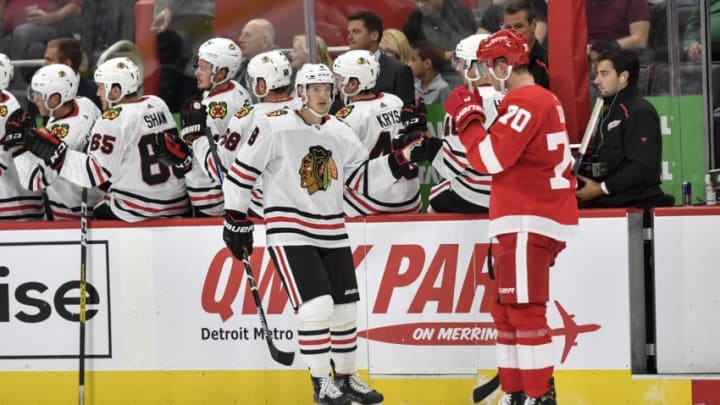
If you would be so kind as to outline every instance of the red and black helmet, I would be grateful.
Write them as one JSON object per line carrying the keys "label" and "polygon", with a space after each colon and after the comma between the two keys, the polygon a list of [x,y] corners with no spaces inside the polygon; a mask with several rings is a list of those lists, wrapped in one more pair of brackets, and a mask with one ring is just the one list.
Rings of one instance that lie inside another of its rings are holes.
{"label": "red and black helmet", "polygon": [[525,37],[517,31],[512,29],[503,29],[492,34],[480,43],[477,52],[477,59],[488,63],[491,68],[495,59],[501,57],[506,59],[509,65],[514,66],[525,65],[529,63],[529,46]]}

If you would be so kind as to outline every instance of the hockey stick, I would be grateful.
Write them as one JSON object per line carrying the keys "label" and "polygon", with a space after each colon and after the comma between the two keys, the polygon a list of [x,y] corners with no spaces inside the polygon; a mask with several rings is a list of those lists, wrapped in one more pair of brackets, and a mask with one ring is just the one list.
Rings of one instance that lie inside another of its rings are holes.
{"label": "hockey stick", "polygon": [[[217,171],[218,179],[220,186],[222,186],[224,181],[224,177],[223,172],[222,165],[217,152],[217,144],[216,144],[211,131],[209,127],[206,124],[205,130],[205,134],[208,140],[211,157]],[[193,108],[198,110],[202,109],[202,104],[198,101],[196,101],[193,106]]]}
{"label": "hockey stick", "polygon": [[581,143],[579,151],[579,155],[572,170],[572,174],[576,177],[583,162],[584,157],[597,125],[600,114],[604,105],[602,97],[598,97],[595,103],[585,130]]}
{"label": "hockey stick", "polygon": [[85,351],[86,347],[86,277],[87,251],[87,189],[83,187],[81,201],[80,226],[81,233],[80,244],[80,308],[79,321],[80,325],[79,340],[79,395],[78,400],[79,405],[84,405],[85,401],[85,361],[86,355]]}
{"label": "hockey stick", "polygon": [[258,312],[270,353],[272,358],[279,363],[288,366],[292,365],[295,353],[280,351],[275,345],[273,341],[272,334],[269,328],[266,317],[258,291],[256,281],[253,275],[251,266],[247,255],[244,255],[242,260],[251,290]]}
{"label": "hockey stick", "polygon": [[484,384],[476,386],[473,390],[473,402],[478,403],[485,399],[489,396],[498,388],[500,383],[499,374],[495,374],[495,376]]}

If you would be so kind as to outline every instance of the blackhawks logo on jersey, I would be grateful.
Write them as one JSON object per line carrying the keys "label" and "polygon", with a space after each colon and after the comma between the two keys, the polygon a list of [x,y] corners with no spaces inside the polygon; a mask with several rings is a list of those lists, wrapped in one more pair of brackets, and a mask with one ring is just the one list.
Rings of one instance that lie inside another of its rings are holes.
{"label": "blackhawks logo on jersey", "polygon": [[117,118],[119,116],[122,109],[121,107],[117,107],[119,108],[115,108],[109,109],[103,112],[101,118],[104,119],[113,120]]}
{"label": "blackhawks logo on jersey", "polygon": [[5,117],[7,115],[8,111],[8,109],[6,105],[2,105],[1,107],[0,105],[0,117]]}
{"label": "blackhawks logo on jersey", "polygon": [[318,190],[323,191],[327,190],[333,180],[338,178],[338,172],[336,164],[332,156],[332,152],[319,145],[309,147],[309,151],[303,158],[299,169],[300,181],[300,186],[306,189],[310,195],[314,194]]}
{"label": "blackhawks logo on jersey", "polygon": [[227,113],[227,103],[223,101],[219,102],[213,102],[215,101],[209,103],[208,113],[212,119],[221,119],[225,117]]}
{"label": "blackhawks logo on jersey", "polygon": [[269,117],[274,117],[284,115],[288,113],[289,112],[285,109],[277,109],[279,110],[272,111],[267,113],[266,115]]}
{"label": "blackhawks logo on jersey", "polygon": [[67,124],[61,124],[59,125],[55,125],[50,128],[50,132],[54,135],[60,139],[64,138],[68,135],[69,131],[69,125]]}
{"label": "blackhawks logo on jersey", "polygon": [[335,115],[337,117],[343,119],[350,115],[350,114],[354,108],[354,106],[350,105],[352,106],[346,106],[339,110]]}
{"label": "blackhawks logo on jersey", "polygon": [[242,118],[248,115],[253,108],[253,106],[248,106],[242,108],[235,113],[235,117],[238,118]]}

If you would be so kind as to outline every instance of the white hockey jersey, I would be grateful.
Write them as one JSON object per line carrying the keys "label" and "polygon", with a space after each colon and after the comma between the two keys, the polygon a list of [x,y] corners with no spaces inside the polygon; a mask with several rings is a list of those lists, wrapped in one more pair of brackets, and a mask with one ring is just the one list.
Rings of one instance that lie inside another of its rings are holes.
{"label": "white hockey jersey", "polygon": [[[80,216],[82,188],[65,179],[59,177],[56,171],[44,163],[41,159],[27,152],[15,157],[15,161],[21,184],[29,190],[35,191],[46,190],[50,211],[54,220],[63,220],[76,219]],[[100,111],[93,102],[83,96],[74,100],[73,109],[67,116],[57,119],[50,117],[46,125],[47,129],[65,142],[70,149],[85,153],[88,142],[90,131],[95,121],[100,115]],[[92,207],[105,195],[101,190],[94,188],[88,190],[88,206]]]}
{"label": "white hockey jersey", "polygon": [[6,147],[5,140],[5,127],[8,117],[14,112],[20,108],[18,101],[11,93],[0,89],[0,220],[39,220],[44,218],[43,200],[41,192],[29,191],[21,186],[12,154],[17,152]]}
{"label": "white hockey jersey", "polygon": [[206,123],[212,134],[216,137],[225,134],[229,122],[233,115],[242,108],[251,105],[251,100],[250,95],[247,90],[234,80],[230,80],[227,88],[216,92],[207,91],[203,92],[202,104],[206,107],[207,115]]}
{"label": "white hockey jersey", "polygon": [[345,226],[343,207],[343,197],[345,185],[356,183],[358,177],[366,175],[370,166],[384,166],[388,172],[387,158],[367,161],[367,152],[349,126],[332,116],[325,117],[320,125],[307,124],[297,111],[277,110],[256,119],[256,129],[240,148],[223,186],[225,197],[225,208],[246,213],[250,205],[251,193],[256,180],[261,177],[264,187],[264,216],[267,246],[292,245],[310,245],[328,248],[344,247],[350,245]]}
{"label": "white hockey jersey", "polygon": [[[217,168],[210,149],[210,143],[207,137],[201,137],[193,142],[193,163],[192,168],[186,175],[186,183],[191,202],[195,208],[207,215],[218,216],[223,215],[223,196]],[[227,168],[231,167],[240,146],[244,144],[254,127],[255,118],[277,109],[299,109],[303,103],[297,98],[289,97],[286,99],[275,102],[261,102],[257,104],[241,108],[231,117],[226,130],[220,137],[217,143],[217,153],[223,175],[227,172]],[[262,195],[261,184],[257,183],[253,192],[253,197],[251,205],[251,214],[262,218]]]}
{"label": "white hockey jersey", "polygon": [[176,168],[170,168],[159,161],[152,149],[153,134],[175,128],[175,122],[166,104],[158,97],[149,95],[132,102],[123,103],[105,111],[92,128],[90,142],[87,155],[78,151],[68,150],[60,175],[78,185],[85,187],[96,187],[109,182],[110,186],[105,198],[114,214],[122,220],[133,222],[151,218],[177,216],[187,214],[189,210],[189,202],[186,191],[182,171]]}
{"label": "white hockey jersey", "polygon": [[[463,199],[473,204],[484,207],[489,207],[491,176],[477,172],[469,164],[466,157],[466,150],[458,137],[454,122],[450,116],[446,114],[444,122],[443,146],[433,160],[432,165],[444,179],[432,187],[429,196],[430,202],[436,196],[449,189]],[[483,85],[475,89],[483,98],[483,108],[486,115],[485,127],[489,128],[497,117],[497,109],[505,93],[498,92],[490,85]]]}
{"label": "white hockey jersey", "polygon": [[[404,129],[400,117],[403,104],[402,100],[393,94],[381,93],[372,99],[356,101],[339,110],[335,115],[350,125],[367,150],[371,159],[386,155],[391,153],[391,140],[400,136],[400,131]],[[344,198],[346,216],[370,215],[384,213],[418,213],[421,208],[419,176],[410,179],[402,178],[396,180],[389,171],[381,170],[376,173],[372,173],[363,181],[373,182],[377,181],[383,176],[390,177],[380,181],[384,182],[389,181],[394,183],[391,187],[378,190],[372,190],[367,193],[359,193],[351,189],[346,190]]]}

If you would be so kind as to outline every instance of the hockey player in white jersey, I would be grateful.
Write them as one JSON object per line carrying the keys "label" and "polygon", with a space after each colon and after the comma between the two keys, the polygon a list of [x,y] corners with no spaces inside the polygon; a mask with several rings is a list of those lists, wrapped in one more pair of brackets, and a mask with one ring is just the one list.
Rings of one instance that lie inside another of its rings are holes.
{"label": "hockey player in white jersey", "polygon": [[117,218],[131,222],[152,218],[187,215],[190,206],[185,188],[182,171],[162,164],[152,148],[156,133],[177,135],[175,123],[166,104],[157,96],[139,96],[137,92],[142,79],[136,64],[128,58],[120,57],[111,59],[98,66],[94,74],[104,111],[93,127],[87,154],[69,149],[66,143],[45,129],[33,130],[26,134],[26,148],[44,160],[46,164],[59,172],[60,176],[82,187],[99,187],[108,191],[105,197],[94,209],[95,217],[101,219]]}
{"label": "hockey player in white jersey", "polygon": [[[51,64],[41,68],[33,75],[28,95],[29,101],[35,103],[41,115],[50,117],[44,128],[67,144],[67,148],[85,153],[87,147],[90,131],[95,121],[100,115],[99,109],[88,98],[75,98],[77,78],[75,73],[69,66],[62,64]],[[80,216],[82,188],[65,179],[59,177],[56,171],[46,165],[43,160],[24,151],[15,157],[15,162],[21,183],[27,190],[38,191],[45,190],[47,194],[47,204],[46,211],[53,220],[61,220],[76,219]],[[105,193],[95,188],[88,192],[88,205],[93,206]],[[81,100],[87,100],[86,104]]]}
{"label": "hockey player in white jersey", "polygon": [[[200,144],[205,145],[205,150],[209,152],[209,147],[216,148],[215,143],[227,130],[228,123],[236,112],[250,105],[251,101],[249,93],[242,85],[232,79],[240,67],[242,60],[242,52],[235,42],[228,38],[210,38],[198,48],[194,72],[197,82],[197,88],[202,92],[202,99],[189,99],[181,112],[181,126],[184,130],[184,137],[190,146],[198,138]],[[195,161],[193,165],[185,167],[188,171],[185,175],[185,181],[189,197],[196,216],[222,216],[222,193],[220,184],[207,176],[199,162]],[[165,142],[155,144],[156,152],[163,156],[171,157],[166,152],[161,150]],[[178,160],[175,158],[170,158],[166,163]],[[183,159],[178,163],[182,166]]]}
{"label": "hockey player in white jersey", "polygon": [[230,79],[235,76],[242,62],[242,52],[235,42],[229,38],[210,38],[199,47],[194,72],[197,82],[197,88],[203,92],[202,103],[207,112],[207,125],[211,132],[216,137],[225,133],[230,119],[238,110],[251,104],[250,94],[240,83]]}
{"label": "hockey player in white jersey", "polygon": [[[255,118],[268,112],[284,108],[297,109],[303,104],[297,99],[288,95],[291,83],[292,70],[290,63],[281,51],[270,51],[259,54],[252,58],[248,64],[247,73],[254,94],[260,102],[240,109],[230,117],[227,130],[219,134],[219,139],[216,146],[210,143],[208,138],[201,135],[204,130],[201,124],[202,112],[193,111],[189,114],[183,114],[183,138],[192,145],[194,157],[191,171],[186,175],[191,201],[194,207],[206,215],[217,216],[223,215],[223,197],[220,191],[221,181],[229,167],[233,164],[238,148],[246,141],[252,130]],[[250,215],[262,217],[262,191],[259,183],[253,193],[254,196]],[[211,147],[216,147],[219,162],[215,162]],[[196,187],[200,184],[205,184],[205,187]]]}
{"label": "hockey player in white jersey", "polygon": [[23,135],[25,128],[34,126],[34,124],[22,110],[18,101],[10,92],[6,90],[13,76],[14,68],[6,54],[0,54],[0,220],[38,220],[43,219],[44,215],[42,193],[30,191],[21,186],[13,158],[17,154],[23,149]]}
{"label": "hockey player in white jersey", "polygon": [[[488,213],[491,177],[476,171],[467,162],[465,148],[459,140],[454,124],[450,116],[446,115],[444,123],[444,135],[436,138],[426,138],[420,147],[414,148],[410,159],[414,162],[429,161],[444,179],[431,188],[429,199],[429,212]],[[456,47],[453,60],[454,68],[462,75],[465,85],[479,93],[482,97],[487,118],[485,124],[487,128],[495,121],[498,106],[504,94],[494,89],[490,83],[483,81],[476,53],[480,42],[490,35],[484,34],[474,34],[460,41]]]}
{"label": "hockey player in white jersey", "polygon": [[[254,183],[260,177],[267,186],[264,191],[264,220],[266,228],[266,244],[290,299],[301,320],[298,333],[301,358],[305,361],[310,371],[315,402],[319,404],[350,405],[351,401],[367,404],[381,403],[384,396],[369,387],[356,374],[357,333],[356,328],[358,291],[350,244],[345,227],[343,204],[344,188],[354,184],[376,166],[391,170],[400,177],[410,164],[402,153],[421,139],[404,136],[394,140],[392,154],[368,161],[368,152],[347,124],[327,114],[332,100],[334,77],[327,66],[320,64],[305,64],[297,76],[297,84],[302,87],[304,106],[299,110],[279,109],[258,118],[248,140],[240,148],[223,187],[225,194],[225,222],[223,236],[226,244],[236,258],[243,259],[252,253],[253,225],[247,215]],[[334,380],[330,376],[332,359],[334,363]]]}
{"label": "hockey player in white jersey", "polygon": [[[346,105],[334,115],[350,125],[367,150],[371,159],[391,153],[391,141],[398,137],[404,129],[401,119],[402,99],[390,93],[373,94],[380,67],[371,52],[364,50],[352,50],[337,57],[333,64],[333,71],[337,78],[337,84]],[[363,193],[358,193],[351,189],[347,190],[345,197],[345,211],[348,216],[369,215],[384,213],[418,213],[421,207],[418,171],[416,167],[408,175],[397,180],[391,179],[394,183],[390,188],[385,187],[374,190],[370,188]],[[381,178],[392,175],[386,171],[371,173],[366,180],[371,183],[378,182],[387,182]]]}

